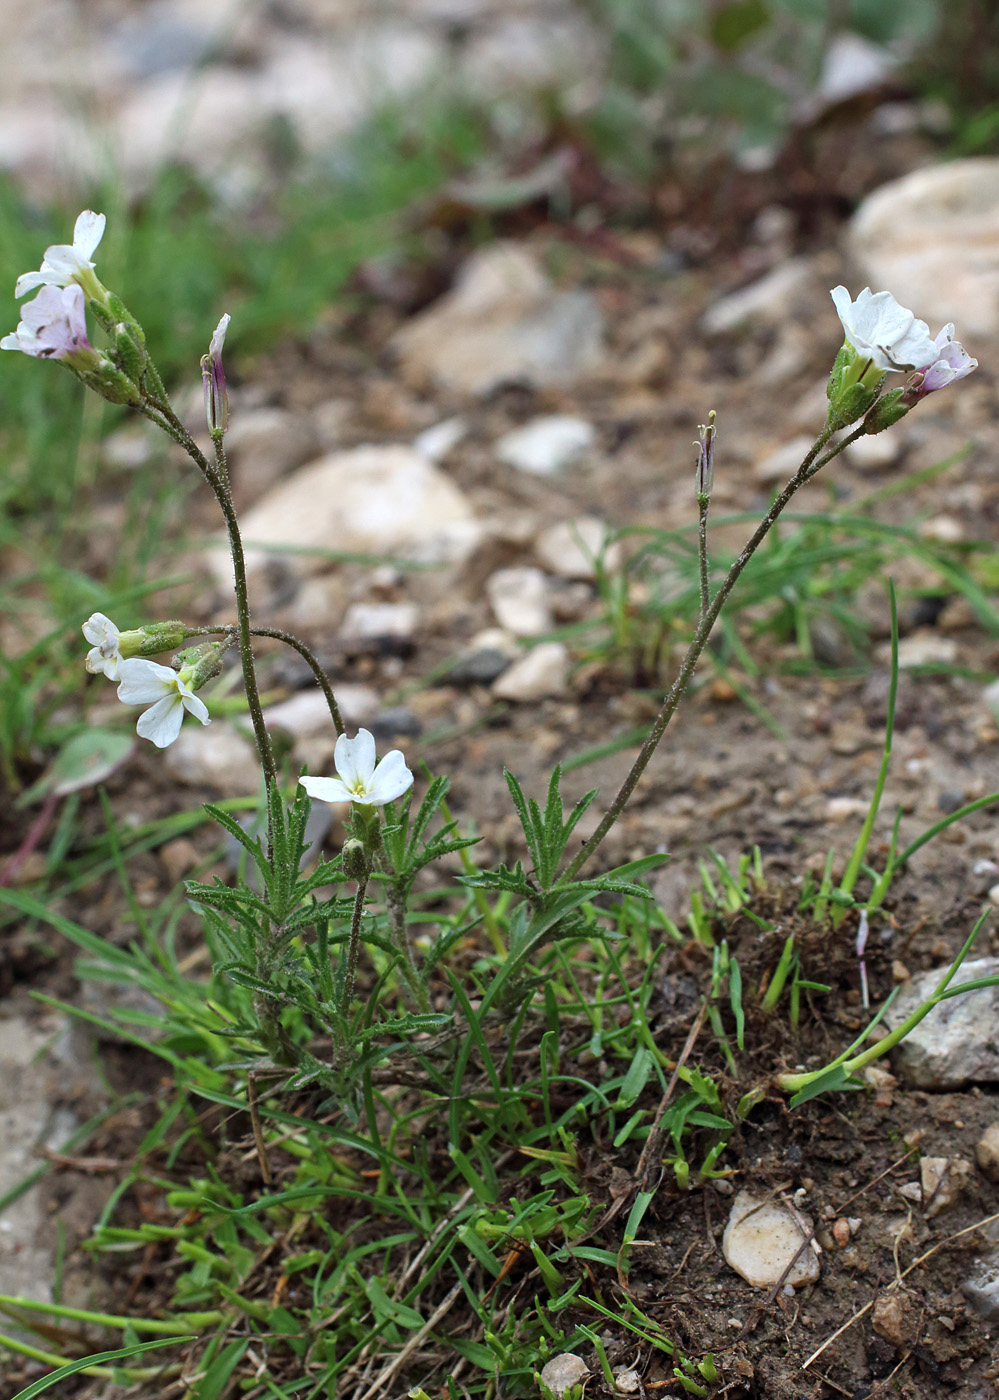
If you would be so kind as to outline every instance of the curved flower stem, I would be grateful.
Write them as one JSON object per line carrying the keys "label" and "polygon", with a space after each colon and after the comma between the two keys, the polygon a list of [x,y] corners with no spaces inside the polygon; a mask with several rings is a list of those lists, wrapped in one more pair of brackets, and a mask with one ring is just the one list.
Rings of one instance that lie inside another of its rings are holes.
{"label": "curved flower stem", "polygon": [[817,469],[866,432],[866,426],[862,423],[857,429],[822,457],[816,466],[816,460],[835,430],[827,425],[809,451],[795,474],[775,499],[765,517],[732,565],[707,609],[703,609],[679,672],[628,775],[597,828],[569,864],[561,878],[564,883],[571,880],[596,851],[621,814],[652,757],[677,709],[716,621],[736,582],[758,547],[794,495]]}
{"label": "curved flower stem", "polygon": [[247,581],[242,541],[228,483],[228,471],[220,434],[215,440],[216,464],[210,463],[181,422],[167,400],[158,393],[147,395],[140,407],[148,418],[162,428],[183,448],[196,464],[215,495],[226,524],[233,567],[237,617],[237,634],[242,664],[244,685],[258,752],[269,792],[277,786],[277,771],[271,742],[265,726],[253,658]]}

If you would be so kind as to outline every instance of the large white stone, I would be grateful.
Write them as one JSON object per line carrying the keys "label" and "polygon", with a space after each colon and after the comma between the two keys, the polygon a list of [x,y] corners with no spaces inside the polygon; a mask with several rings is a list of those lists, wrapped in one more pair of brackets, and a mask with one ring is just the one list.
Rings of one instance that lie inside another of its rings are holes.
{"label": "large white stone", "polygon": [[570,665],[570,655],[566,646],[560,642],[541,642],[514,662],[493,684],[492,691],[494,697],[522,703],[547,698],[560,698],[568,692]]}
{"label": "large white stone", "polygon": [[596,435],[593,426],[585,420],[568,415],[547,415],[533,419],[503,436],[496,445],[497,454],[504,463],[531,474],[546,476],[554,474],[578,461],[594,443]]}
{"label": "large white stone", "polygon": [[548,588],[546,575],[536,567],[524,566],[498,570],[488,578],[485,590],[499,626],[519,637],[538,636],[551,630],[554,624],[548,601]]}
{"label": "large white stone", "polygon": [[[909,1084],[928,1089],[955,1089],[969,1082],[999,1083],[999,986],[992,986],[941,1001],[909,1034],[894,1051],[895,1069]],[[946,969],[938,968],[914,977],[899,994],[886,1013],[885,1021],[891,1030],[903,1022],[937,987]],[[999,974],[999,958],[987,957],[965,962],[952,981],[951,986]]]}
{"label": "large white stone", "polygon": [[[729,1265],[754,1287],[769,1288],[782,1281],[795,1287],[818,1280],[820,1273],[819,1261],[801,1226],[789,1210],[779,1203],[744,1189],[734,1199],[722,1243],[724,1257]],[[799,1218],[810,1233],[813,1223],[799,1213]]]}
{"label": "large white stone", "polygon": [[[293,472],[262,497],[241,519],[249,572],[259,571],[268,559],[265,551],[252,546],[296,546],[348,553],[404,557],[434,564],[462,559],[477,543],[482,532],[464,495],[444,473],[409,446],[363,446],[324,457]],[[282,560],[293,573],[303,576],[328,567],[329,559],[313,555],[281,554]],[[220,582],[232,580],[228,552],[211,555],[210,563]]]}
{"label": "large white stone", "polygon": [[229,724],[215,719],[208,727],[189,722],[183,726],[177,740],[166,749],[164,757],[165,766],[173,777],[195,786],[207,786],[226,796],[242,796],[255,793],[260,783],[260,765],[254,745]]}
{"label": "large white stone", "polygon": [[999,158],[977,158],[921,169],[876,190],[861,204],[850,224],[848,247],[860,271],[859,285],[868,282],[873,290],[889,289],[900,303],[929,323],[932,335],[947,321],[955,322],[957,335],[975,354],[974,336],[999,334]]}
{"label": "large white stone", "polygon": [[464,266],[452,291],[403,326],[392,340],[406,375],[414,381],[432,383],[456,393],[482,395],[509,381],[540,387],[571,385],[598,367],[602,358],[603,315],[593,296],[584,290],[563,291],[555,288],[529,253],[513,243],[497,243],[474,254]]}

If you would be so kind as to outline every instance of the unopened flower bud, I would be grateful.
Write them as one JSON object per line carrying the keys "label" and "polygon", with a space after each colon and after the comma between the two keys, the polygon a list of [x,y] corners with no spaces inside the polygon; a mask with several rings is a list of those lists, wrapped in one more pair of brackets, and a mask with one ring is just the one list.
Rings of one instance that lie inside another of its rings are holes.
{"label": "unopened flower bud", "polygon": [[118,322],[115,328],[115,348],[119,366],[129,380],[138,386],[146,367],[148,357],[144,347],[139,341],[128,322]]}
{"label": "unopened flower bud", "polygon": [[118,404],[137,403],[140,396],[138,387],[112,360],[102,355],[99,363],[94,370],[79,374],[86,385],[110,402]]}
{"label": "unopened flower bud", "polygon": [[370,872],[370,862],[363,842],[356,838],[350,838],[343,846],[341,856],[343,872],[351,879],[356,880],[362,879]]}
{"label": "unopened flower bud", "polygon": [[[145,624],[139,629],[121,634],[121,643],[120,648],[122,656],[146,656],[155,655],[174,648],[186,639],[190,630],[185,622],[178,620],[168,620]],[[126,638],[136,638],[135,644],[130,642],[127,650],[124,643]]]}
{"label": "unopened flower bud", "polygon": [[889,428],[908,413],[912,404],[907,398],[907,390],[895,389],[885,394],[873,407],[865,420],[865,429],[867,434],[877,434]]}
{"label": "unopened flower bud", "polygon": [[713,459],[716,430],[715,423],[716,413],[712,409],[708,415],[708,423],[699,425],[698,430],[698,455],[696,471],[696,494],[698,502],[704,506],[708,503],[712,491],[714,466]]}
{"label": "unopened flower bud", "polygon": [[184,649],[173,656],[171,663],[174,670],[178,672],[181,679],[192,691],[198,690],[211,679],[220,674],[223,668],[221,658],[221,648],[219,643],[206,643],[201,645]]}
{"label": "unopened flower bud", "polygon": [[209,429],[213,436],[224,434],[228,423],[229,404],[222,355],[225,336],[231,318],[227,313],[220,320],[211,340],[208,354],[201,359],[206,416]]}

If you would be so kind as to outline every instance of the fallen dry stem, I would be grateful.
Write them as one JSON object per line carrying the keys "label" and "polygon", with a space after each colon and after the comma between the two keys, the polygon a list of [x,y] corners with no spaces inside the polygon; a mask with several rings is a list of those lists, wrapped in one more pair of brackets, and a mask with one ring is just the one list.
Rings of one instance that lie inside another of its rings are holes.
{"label": "fallen dry stem", "polygon": [[[932,1256],[955,1240],[975,1231],[999,1219],[998,1211],[940,1241],[910,1264],[899,1276],[896,1282],[900,1282],[916,1269],[926,1263]],[[872,1309],[876,1300],[872,1298],[823,1343],[801,1366],[800,1371],[808,1369],[812,1364],[833,1342],[863,1316]]]}

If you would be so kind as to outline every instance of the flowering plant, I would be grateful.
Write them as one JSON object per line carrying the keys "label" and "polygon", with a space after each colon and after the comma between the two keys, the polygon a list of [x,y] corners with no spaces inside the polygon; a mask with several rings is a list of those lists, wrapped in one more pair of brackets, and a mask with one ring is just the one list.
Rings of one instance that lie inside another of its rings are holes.
{"label": "flowering plant", "polygon": [[[235,621],[205,628],[170,620],[123,631],[102,612],[84,622],[87,670],[116,682],[122,703],[142,707],[136,732],[162,750],[177,739],[186,713],[209,725],[209,707],[199,693],[221,670],[226,652],[238,650],[247,706],[265,783],[266,833],[252,839],[228,812],[212,807],[213,815],[256,863],[259,888],[191,885],[191,895],[212,921],[228,975],[253,992],[253,1037],[260,1054],[308,1079],[318,1079],[356,1106],[359,1044],[367,1044],[379,1025],[355,1006],[356,976],[362,945],[381,960],[378,986],[397,985],[409,1009],[390,1023],[397,1038],[423,1033],[449,1018],[430,1011],[429,976],[448,945],[444,933],[417,961],[410,937],[409,903],[416,875],[428,864],[475,843],[456,836],[444,801],[448,784],[434,778],[418,805],[413,799],[414,777],[400,749],[391,750],[377,763],[374,737],[366,728],[348,738],[330,679],[306,644],[282,630],[251,627],[242,539],[230,489],[225,443],[229,406],[223,357],[230,316],[220,317],[201,363],[211,454],[206,456],[174,410],[135,317],[97,277],[93,256],[105,231],[104,215],[85,210],[77,220],[72,244],[48,247],[39,269],[18,277],[16,295],[39,289],[2,347],[57,361],[106,398],[131,405],[186,450],[218,503],[227,530],[233,567]],[[699,516],[700,612],[686,656],[625,782],[586,841],[570,855],[569,842],[594,792],[565,814],[555,771],[543,809],[506,775],[533,865],[482,871],[466,862],[460,882],[476,891],[496,890],[519,907],[508,947],[502,946],[495,919],[480,905],[483,921],[503,957],[480,1001],[480,1014],[510,1006],[530,993],[529,960],[543,945],[591,928],[590,900],[600,891],[646,896],[629,878],[661,862],[657,854],[606,875],[583,879],[580,874],[620,816],[671,721],[722,609],[744,567],[799,488],[863,433],[882,431],[930,393],[964,378],[976,365],[947,326],[936,336],[888,293],[865,289],[854,299],[842,285],[831,292],[846,337],[829,377],[829,416],[816,441],[725,575],[714,579],[707,542],[717,442],[715,414],[699,429],[695,492]],[[290,804],[261,704],[253,649],[258,635],[288,643],[306,660],[327,701],[335,742],[335,777],[302,775]],[[337,857],[304,874],[309,800],[350,804],[347,839]],[[174,652],[169,665],[151,658],[204,635],[217,638]],[[108,346],[96,350],[87,331],[88,307]],[[330,1041],[325,1059],[311,1049],[322,1034]],[[891,373],[906,375],[902,388],[884,389]],[[292,1003],[302,1019],[291,1029],[284,1014]],[[345,883],[355,887],[351,900],[339,893]]]}

